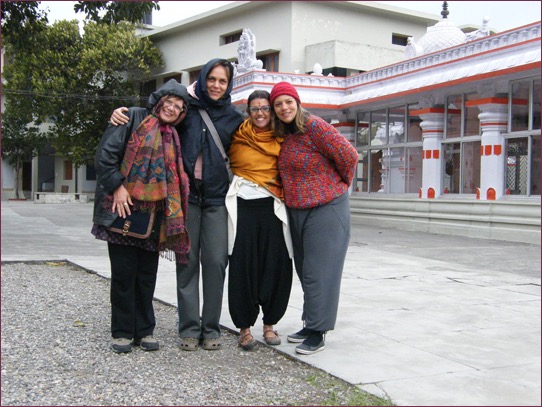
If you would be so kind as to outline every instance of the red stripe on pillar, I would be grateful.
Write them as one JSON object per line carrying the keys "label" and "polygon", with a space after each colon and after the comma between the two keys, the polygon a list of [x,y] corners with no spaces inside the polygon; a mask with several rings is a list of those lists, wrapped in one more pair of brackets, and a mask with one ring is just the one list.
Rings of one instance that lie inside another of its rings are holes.
{"label": "red stripe on pillar", "polygon": [[506,122],[485,122],[481,123],[481,125],[482,127],[487,126],[507,126],[508,123]]}

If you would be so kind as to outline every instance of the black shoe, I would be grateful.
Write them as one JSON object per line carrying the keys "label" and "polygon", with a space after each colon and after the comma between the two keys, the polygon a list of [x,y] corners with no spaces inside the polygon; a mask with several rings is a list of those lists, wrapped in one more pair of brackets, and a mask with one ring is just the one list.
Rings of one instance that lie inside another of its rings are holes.
{"label": "black shoe", "polygon": [[128,353],[132,351],[132,341],[131,339],[123,338],[112,338],[111,341],[111,348],[114,352],[119,353]]}
{"label": "black shoe", "polygon": [[287,336],[287,338],[288,342],[295,343],[300,343],[307,339],[312,331],[306,328],[302,329],[296,333]]}
{"label": "black shoe", "polygon": [[308,355],[324,350],[325,346],[324,334],[321,332],[315,331],[311,332],[307,339],[303,341],[303,343],[295,348],[297,353]]}
{"label": "black shoe", "polygon": [[144,338],[134,340],[134,344],[140,346],[141,349],[145,351],[155,351],[159,349],[159,342],[155,339],[154,339],[152,335],[150,335],[143,337]]}

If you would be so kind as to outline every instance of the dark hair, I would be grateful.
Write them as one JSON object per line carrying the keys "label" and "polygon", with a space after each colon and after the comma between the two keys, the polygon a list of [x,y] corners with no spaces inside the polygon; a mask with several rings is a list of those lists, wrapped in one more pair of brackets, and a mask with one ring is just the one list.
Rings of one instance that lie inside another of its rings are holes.
{"label": "dark hair", "polygon": [[228,84],[230,83],[233,77],[234,71],[233,65],[227,60],[223,59],[220,59],[209,68],[206,79],[212,71],[212,70],[218,66],[221,66],[225,68],[227,72],[228,80]]}
{"label": "dark hair", "polygon": [[249,107],[252,100],[257,99],[265,99],[269,101],[270,101],[270,93],[264,90],[255,90],[249,95],[247,103],[247,108]]}
{"label": "dark hair", "polygon": [[[270,102],[270,93],[264,90],[254,90],[249,96],[247,102],[247,107],[246,112],[250,117],[249,111],[250,105],[253,100],[258,99],[264,99]],[[270,113],[271,117],[270,124],[270,129],[276,134],[274,131],[274,122],[273,118],[274,116],[274,112],[272,107],[270,103]]]}

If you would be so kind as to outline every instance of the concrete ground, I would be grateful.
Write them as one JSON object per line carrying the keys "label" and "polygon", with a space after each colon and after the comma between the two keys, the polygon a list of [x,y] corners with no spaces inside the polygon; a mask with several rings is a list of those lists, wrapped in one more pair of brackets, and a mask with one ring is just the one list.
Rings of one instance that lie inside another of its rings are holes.
{"label": "concrete ground", "polygon": [[[343,276],[339,314],[336,329],[328,333],[325,351],[310,356],[296,355],[294,344],[287,343],[285,336],[301,328],[302,291],[295,275],[288,312],[276,327],[284,339],[278,350],[328,372],[376,395],[389,396],[396,405],[423,406],[541,406],[541,266],[540,245],[411,232],[362,225],[354,221],[351,241]],[[31,201],[2,201],[1,206],[1,261],[66,260],[107,277],[110,273],[106,244],[91,236],[92,203],[36,204]],[[161,259],[156,295],[162,301],[176,306],[174,263]],[[228,329],[234,329],[229,314],[225,294],[221,324]],[[252,330],[262,342],[260,321]]]}

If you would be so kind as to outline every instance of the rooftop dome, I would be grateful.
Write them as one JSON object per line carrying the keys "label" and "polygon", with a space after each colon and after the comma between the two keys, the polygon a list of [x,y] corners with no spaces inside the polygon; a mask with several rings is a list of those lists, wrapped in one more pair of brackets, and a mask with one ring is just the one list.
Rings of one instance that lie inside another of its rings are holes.
{"label": "rooftop dome", "polygon": [[427,31],[417,43],[410,37],[405,51],[405,56],[407,59],[439,51],[443,49],[463,44],[468,41],[467,35],[460,29],[453,22],[447,18],[449,13],[447,1],[443,1],[443,9],[441,13],[442,17],[440,21],[433,26],[428,28]]}
{"label": "rooftop dome", "polygon": [[425,54],[435,52],[447,48],[466,43],[466,35],[451,21],[444,17],[443,19],[433,26],[428,28],[427,32],[417,44],[423,48]]}

